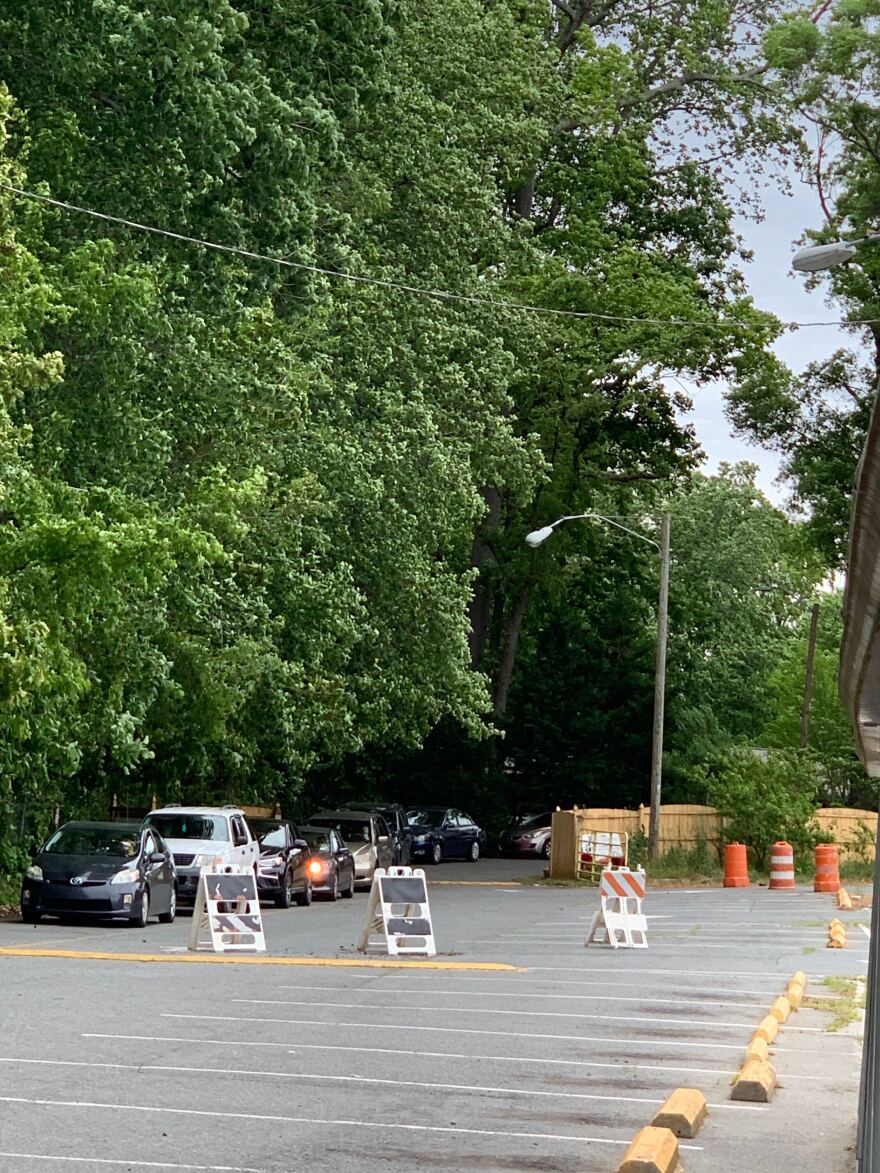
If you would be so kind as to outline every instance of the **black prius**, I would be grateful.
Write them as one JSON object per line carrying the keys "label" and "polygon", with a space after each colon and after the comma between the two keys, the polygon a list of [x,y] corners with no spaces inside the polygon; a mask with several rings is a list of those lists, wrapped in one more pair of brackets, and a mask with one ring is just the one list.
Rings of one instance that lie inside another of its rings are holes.
{"label": "black prius", "polygon": [[126,919],[134,927],[144,927],[153,914],[163,923],[172,923],[176,910],[176,874],[172,855],[156,829],[120,822],[69,822],[58,829],[36,853],[23,878],[21,896],[21,913],[23,921],[36,924],[44,915]]}

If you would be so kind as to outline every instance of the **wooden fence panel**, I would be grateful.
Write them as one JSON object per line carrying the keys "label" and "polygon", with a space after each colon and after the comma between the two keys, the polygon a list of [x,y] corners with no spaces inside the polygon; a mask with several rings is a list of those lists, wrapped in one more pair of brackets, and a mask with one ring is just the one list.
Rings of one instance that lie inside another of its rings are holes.
{"label": "wooden fence panel", "polygon": [[851,808],[832,807],[820,809],[816,814],[815,820],[821,831],[830,834],[838,847],[841,858],[861,858],[874,859],[878,820],[878,812]]}

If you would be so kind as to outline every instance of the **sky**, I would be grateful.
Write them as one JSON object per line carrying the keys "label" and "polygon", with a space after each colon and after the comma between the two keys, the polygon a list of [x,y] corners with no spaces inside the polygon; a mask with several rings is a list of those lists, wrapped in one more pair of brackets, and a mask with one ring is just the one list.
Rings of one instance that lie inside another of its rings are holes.
{"label": "sky", "polygon": [[[790,260],[804,229],[821,226],[823,218],[816,194],[795,175],[791,177],[792,195],[787,195],[777,188],[767,188],[763,198],[765,218],[759,223],[738,219],[735,226],[755,258],[742,269],[756,306],[771,311],[782,320],[805,321],[826,320],[841,317],[840,311],[828,305],[821,289],[807,291],[805,276],[792,272]],[[783,506],[787,496],[786,488],[778,484],[778,460],[775,454],[734,436],[723,412],[723,385],[687,388],[694,402],[694,410],[687,418],[692,422],[707,459],[702,471],[714,473],[720,463],[747,460],[759,465],[758,485],[773,502]],[[853,337],[837,327],[824,327],[784,333],[774,348],[785,363],[798,372],[811,363],[831,355],[836,349],[853,345]]]}

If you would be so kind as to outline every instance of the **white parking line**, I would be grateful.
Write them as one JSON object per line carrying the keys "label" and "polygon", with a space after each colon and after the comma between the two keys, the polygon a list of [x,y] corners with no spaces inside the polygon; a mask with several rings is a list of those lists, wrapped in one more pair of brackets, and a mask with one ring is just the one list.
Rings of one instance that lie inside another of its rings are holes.
{"label": "white parking line", "polygon": [[[785,971],[736,971],[728,969],[712,971],[684,969],[655,969],[646,965],[644,969],[639,970],[633,966],[628,967],[564,966],[530,966],[530,972],[564,973],[621,973],[630,975],[641,972],[650,981],[656,974],[692,977],[712,976],[729,977],[756,977],[783,980],[785,976]],[[807,974],[808,981],[822,981],[825,977],[834,975],[812,974]]]}
{"label": "white parking line", "polygon": [[[497,984],[501,982],[513,982],[519,987],[525,985],[540,985],[600,988],[612,984],[617,988],[643,988],[645,981],[622,981],[616,978],[610,978],[606,981],[581,981],[574,979],[532,978],[526,975],[493,974],[489,976],[460,974],[430,973],[413,971],[418,977],[419,993],[432,977],[444,981],[448,980]],[[688,983],[687,988],[690,993],[740,994],[774,1000],[785,987],[789,979],[780,973],[777,985],[763,989],[710,986],[694,986]],[[407,983],[410,979],[411,974],[401,974],[395,971],[382,971],[380,989],[391,991],[390,983],[397,982]],[[842,996],[822,993],[823,1000],[839,1000]],[[511,991],[510,996],[531,997],[535,995],[518,991]],[[433,986],[428,992],[441,994],[446,992]],[[363,988],[367,992],[377,992],[366,987],[351,987],[344,987],[350,990]],[[646,974],[646,979],[650,978],[654,989],[656,985],[653,974]],[[328,989],[337,987],[314,986],[313,989]],[[406,992],[412,992],[412,987],[406,986]],[[749,1005],[737,1002],[730,1005]],[[481,991],[472,991],[475,995]]]}
{"label": "white parking line", "polygon": [[[490,1035],[510,1038],[510,1030],[480,1030],[466,1026],[412,1026],[405,1023],[376,1023],[326,1022],[320,1018],[260,1018],[230,1015],[193,1015],[163,1011],[159,1018],[183,1018],[198,1022],[249,1023],[288,1023],[294,1026],[321,1026],[324,1030],[354,1026],[361,1030],[379,1030],[432,1031],[441,1035]],[[623,1018],[612,1015],[581,1015],[585,1018],[598,1018],[602,1022],[622,1022],[669,1026],[696,1025],[706,1028],[717,1028],[753,1031],[755,1023],[717,1023],[701,1018],[699,1022],[686,1024],[681,1021],[667,1022],[663,1019],[651,1018]],[[516,1039],[562,1040],[570,1044],[572,1035],[549,1035],[545,1032],[533,1033],[526,1031],[516,1031]],[[817,1026],[786,1026],[786,1032],[799,1031],[824,1036],[826,1031]]]}
{"label": "white parking line", "polygon": [[[381,1054],[476,1060],[485,1059],[491,1061],[545,1065],[580,1066],[583,1061],[525,1056],[506,1056],[441,1052],[434,1053],[421,1050],[405,1050],[398,1048],[380,1048],[348,1045],[314,1044],[252,1040],[239,1041],[167,1036],[150,1036],[97,1033],[83,1033],[81,1037],[114,1040],[148,1041],[231,1046],[282,1047],[300,1050],[322,1050],[372,1054]],[[576,1041],[607,1043],[626,1046],[695,1048],[743,1052],[743,1044],[716,1044],[691,1041],[641,1040],[630,1038],[585,1036],[578,1033]],[[828,1053],[797,1048],[799,1054]],[[774,1051],[781,1054],[789,1049],[774,1045]]]}
{"label": "white parking line", "polygon": [[[180,1108],[72,1100],[55,1100],[40,1098],[0,1096],[0,1103],[63,1108],[102,1110],[215,1119],[223,1121],[244,1120],[286,1124],[392,1130],[416,1133],[448,1134],[561,1142],[582,1145],[588,1143],[628,1147],[631,1139],[619,1140],[602,1137],[536,1132],[493,1130],[455,1126],[437,1126],[385,1121],[307,1117]],[[680,1149],[702,1150],[702,1146],[679,1145]]]}
{"label": "white parking line", "polygon": [[0,1158],[35,1161],[83,1164],[93,1167],[120,1167],[126,1169],[160,1169],[193,1171],[193,1173],[270,1173],[269,1170],[248,1167],[186,1164],[167,1162],[130,1160],[117,1160],[106,1158],[65,1156],[44,1154],[9,1152],[0,1152]]}
{"label": "white parking line", "polygon": [[[402,1080],[352,1074],[339,1075],[316,1072],[286,1072],[275,1070],[245,1070],[241,1069],[150,1064],[139,1064],[2,1057],[0,1063],[14,1065],[28,1065],[122,1071],[148,1071],[160,1073],[205,1074],[214,1076],[255,1077],[273,1080],[284,1079],[307,1082],[330,1082],[363,1085],[373,1085],[495,1095],[584,1100],[616,1100],[620,1097],[602,1096],[586,1093],[512,1088],[482,1085],[467,1085],[419,1080]],[[296,1055],[299,1048],[297,1044],[281,1044],[287,1047],[289,1054]]]}
{"label": "white parking line", "polygon": [[[426,1011],[460,1014],[500,1015],[535,1018],[557,1018],[583,1020],[628,1020],[619,1016],[556,1011],[488,1008],[478,1007],[403,1006],[399,1004],[386,1005],[371,1003],[318,1002],[311,1000],[254,999],[235,998],[230,1001],[236,1004],[282,1006],[296,1006],[320,1008],[361,1010],[366,1009],[376,1009],[399,1014],[403,1012],[420,1013]],[[677,1017],[664,1017],[659,1014],[649,1019],[630,1019],[630,1021],[648,1021],[669,1026],[680,1025],[700,1025],[707,1026],[718,1025],[710,1018],[684,1020]],[[822,1028],[790,1027],[786,1029],[818,1033],[826,1033]],[[639,1002],[664,1001],[660,999],[621,998],[621,1001]],[[737,1023],[725,1025],[742,1027],[750,1024]],[[695,1003],[702,1006],[707,1003]]]}
{"label": "white parking line", "polygon": [[[717,1000],[671,998],[661,994],[637,997],[614,995],[556,994],[548,993],[528,993],[521,991],[452,990],[429,990],[436,996],[466,996],[488,998],[504,998],[558,1000],[632,1002],[643,1003],[667,1003],[673,1005],[706,1006],[730,1006],[760,1009],[764,1007],[765,1003],[732,1002]],[[346,992],[350,994],[354,992],[351,986],[283,984],[277,987],[281,990],[300,990]],[[335,1005],[338,1003],[301,1002],[277,1002],[283,1004]],[[248,999],[233,999],[234,1002],[265,1001]],[[469,1012],[480,1012],[470,1007]],[[368,1004],[358,1002],[358,1006]]]}
{"label": "white parking line", "polygon": [[869,929],[863,924],[859,924],[858,926],[868,939],[870,940],[871,934]]}

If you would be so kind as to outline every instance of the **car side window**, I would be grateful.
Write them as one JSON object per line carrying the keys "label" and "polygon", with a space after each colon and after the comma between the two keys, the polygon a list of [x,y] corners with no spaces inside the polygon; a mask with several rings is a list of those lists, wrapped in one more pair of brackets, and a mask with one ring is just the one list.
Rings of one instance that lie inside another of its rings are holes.
{"label": "car side window", "polygon": [[389,830],[384,818],[377,817],[376,824],[377,833],[380,838],[389,836]]}
{"label": "car side window", "polygon": [[471,827],[474,825],[472,819],[464,813],[459,812],[458,817],[458,825],[461,827]]}
{"label": "car side window", "polygon": [[453,826],[457,826],[457,812],[454,810],[448,810],[444,818],[444,823]]}
{"label": "car side window", "polygon": [[148,832],[145,836],[144,843],[144,851],[147,856],[149,856],[153,853],[158,851],[159,849],[152,834]]}
{"label": "car side window", "polygon": [[231,820],[232,830],[232,840],[234,846],[241,846],[247,844],[248,838],[242,822],[239,818],[235,817]]}

